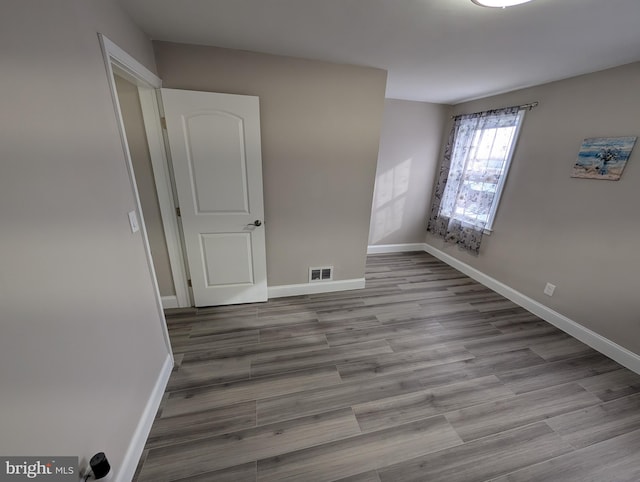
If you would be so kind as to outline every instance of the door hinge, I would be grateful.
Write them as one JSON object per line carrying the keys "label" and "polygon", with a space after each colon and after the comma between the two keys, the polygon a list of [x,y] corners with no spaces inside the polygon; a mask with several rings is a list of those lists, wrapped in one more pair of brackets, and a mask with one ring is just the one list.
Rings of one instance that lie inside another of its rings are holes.
{"label": "door hinge", "polygon": [[166,118],[161,116],[160,121],[162,128],[166,130],[167,128]]}
{"label": "door hinge", "polygon": [[181,217],[181,212],[180,207],[176,207],[176,215],[179,217]]}
{"label": "door hinge", "polygon": [[190,279],[187,280],[188,283],[188,287],[192,287],[192,280]]}

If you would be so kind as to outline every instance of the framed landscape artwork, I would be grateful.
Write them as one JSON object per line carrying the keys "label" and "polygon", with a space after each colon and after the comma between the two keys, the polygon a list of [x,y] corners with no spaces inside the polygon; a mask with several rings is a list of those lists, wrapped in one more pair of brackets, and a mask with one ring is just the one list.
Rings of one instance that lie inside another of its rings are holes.
{"label": "framed landscape artwork", "polygon": [[572,172],[571,177],[579,178],[611,180],[619,180],[636,141],[637,137],[617,137],[615,138],[588,138],[583,141],[578,157]]}

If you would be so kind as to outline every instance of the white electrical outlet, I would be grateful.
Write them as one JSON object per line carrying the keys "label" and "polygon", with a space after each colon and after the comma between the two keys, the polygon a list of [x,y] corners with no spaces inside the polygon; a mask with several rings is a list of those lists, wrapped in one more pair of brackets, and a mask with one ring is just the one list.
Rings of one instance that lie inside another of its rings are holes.
{"label": "white electrical outlet", "polygon": [[549,296],[553,296],[556,286],[552,284],[547,282],[545,287],[544,290],[544,294],[548,295]]}

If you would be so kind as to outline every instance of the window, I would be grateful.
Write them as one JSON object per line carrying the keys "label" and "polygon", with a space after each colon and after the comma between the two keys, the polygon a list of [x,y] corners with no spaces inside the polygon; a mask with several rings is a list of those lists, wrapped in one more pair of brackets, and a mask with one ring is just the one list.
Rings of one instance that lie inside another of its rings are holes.
{"label": "window", "polygon": [[492,229],[494,219],[524,115],[525,109],[532,109],[538,102],[530,104],[460,116],[456,116],[448,139],[434,192],[427,229],[432,234],[443,237],[445,241],[454,243],[475,254],[479,254],[483,235]]}
{"label": "window", "polygon": [[454,127],[450,169],[441,204],[439,215],[459,222],[463,225],[486,231],[491,231],[494,219],[524,114],[524,109],[513,109],[509,111],[491,111],[458,118]]}

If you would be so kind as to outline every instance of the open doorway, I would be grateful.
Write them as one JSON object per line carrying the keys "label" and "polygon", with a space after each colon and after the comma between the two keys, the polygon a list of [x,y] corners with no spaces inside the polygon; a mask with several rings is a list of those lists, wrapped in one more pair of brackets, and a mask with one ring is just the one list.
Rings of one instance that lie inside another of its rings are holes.
{"label": "open doorway", "polygon": [[153,168],[146,135],[143,115],[141,107],[138,86],[119,75],[116,70],[114,74],[117,93],[137,188],[141,206],[159,290],[164,308],[174,308],[178,306],[175,287],[168,250],[153,173]]}
{"label": "open doorway", "polygon": [[136,198],[148,263],[156,286],[159,304],[164,308],[222,305],[266,301],[268,294],[267,287],[260,129],[259,98],[252,96],[170,89],[161,89],[161,80],[107,39],[101,36],[108,77],[132,186]]}
{"label": "open doorway", "polygon": [[148,262],[158,289],[159,301],[163,309],[192,306],[192,302],[187,284],[187,275],[179,229],[165,143],[160,122],[161,115],[156,92],[161,86],[161,80],[107,38],[99,34],[123,145],[127,159],[132,186],[138,202],[138,211],[147,252]]}
{"label": "open doorway", "polygon": [[116,88],[129,148],[139,196],[150,248],[163,307],[168,308],[173,308],[178,306],[166,237],[164,231],[156,187],[153,177],[153,168],[145,131],[137,86],[115,73]]}

